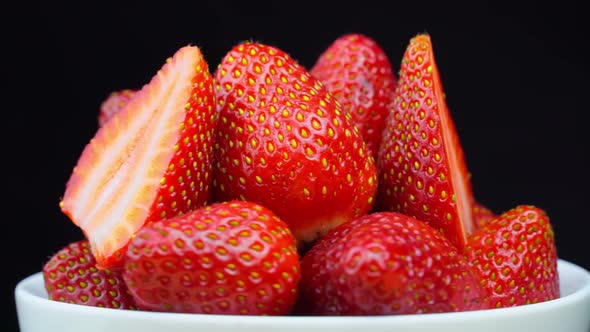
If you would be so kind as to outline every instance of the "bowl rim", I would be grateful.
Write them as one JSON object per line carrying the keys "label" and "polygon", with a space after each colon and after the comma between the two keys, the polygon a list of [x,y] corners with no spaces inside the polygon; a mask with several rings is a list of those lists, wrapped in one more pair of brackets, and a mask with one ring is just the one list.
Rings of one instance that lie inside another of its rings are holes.
{"label": "bowl rim", "polygon": [[569,261],[558,259],[558,272],[560,276],[565,270],[581,285],[572,293],[553,300],[514,307],[460,312],[432,313],[416,315],[357,316],[271,316],[223,315],[183,313],[153,312],[149,311],[125,310],[87,306],[48,300],[47,297],[36,294],[43,283],[42,271],[32,274],[18,282],[14,291],[18,309],[18,302],[41,306],[49,305],[60,311],[72,311],[80,314],[93,315],[102,315],[107,314],[111,317],[115,317],[123,319],[155,319],[159,321],[178,320],[199,322],[199,324],[223,322],[233,324],[268,324],[272,325],[297,323],[316,327],[320,324],[334,324],[335,320],[342,324],[352,323],[373,324],[385,321],[394,320],[398,323],[410,323],[416,320],[434,322],[460,318],[469,320],[496,319],[500,316],[519,316],[541,311],[550,311],[562,306],[574,305],[590,297],[590,271]]}

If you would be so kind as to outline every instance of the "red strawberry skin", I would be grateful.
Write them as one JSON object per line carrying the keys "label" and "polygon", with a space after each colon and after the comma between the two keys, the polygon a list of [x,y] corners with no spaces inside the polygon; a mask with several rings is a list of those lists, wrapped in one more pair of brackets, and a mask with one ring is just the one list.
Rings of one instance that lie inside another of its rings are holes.
{"label": "red strawberry skin", "polygon": [[139,308],[144,310],[214,314],[259,315],[283,315],[289,313],[297,297],[297,284],[300,279],[300,265],[294,238],[285,223],[269,210],[255,203],[238,201],[212,204],[184,215],[154,223],[143,228],[133,240],[127,253],[127,259],[123,275]]}
{"label": "red strawberry skin", "polygon": [[486,206],[481,203],[475,200],[472,209],[472,213],[473,219],[477,229],[480,229],[497,216],[493,211]]}
{"label": "red strawberry skin", "polygon": [[350,113],[352,120],[359,129],[361,135],[367,144],[367,149],[375,158],[381,141],[386,118],[394,98],[396,79],[388,56],[376,41],[363,34],[351,33],[337,38],[320,56],[311,70],[311,74],[322,82],[327,88],[340,102],[344,111]]}
{"label": "red strawberry skin", "polygon": [[117,113],[127,105],[137,92],[137,90],[131,89],[121,89],[123,90],[112,91],[107,97],[101,104],[100,106],[98,119],[99,127],[102,127],[113,115]]}
{"label": "red strawberry skin", "polygon": [[341,225],[320,238],[302,259],[301,303],[305,304],[309,314],[328,315],[389,315],[463,311],[481,309],[486,294],[479,286],[475,275],[464,258],[446,238],[425,223],[396,212],[376,212]]}
{"label": "red strawberry skin", "polygon": [[68,245],[56,253],[47,261],[42,270],[45,288],[51,300],[83,305],[119,309],[137,309],[120,272],[107,269],[99,270],[96,266],[96,261],[91,253],[89,244],[87,240],[82,240]]}
{"label": "red strawberry skin", "polygon": [[445,101],[442,84],[435,61],[432,43],[429,35],[421,34],[411,39],[402,60],[393,108],[388,118],[382,144],[378,155],[379,187],[377,202],[377,210],[396,211],[412,216],[427,223],[447,236],[458,248],[463,249],[468,237],[475,229],[472,215],[473,195],[469,174],[465,163],[463,150]]}
{"label": "red strawberry skin", "polygon": [[493,219],[471,236],[467,244],[466,253],[469,261],[479,276],[481,285],[488,293],[488,299],[490,308],[509,307],[540,302],[556,299],[560,296],[559,279],[557,268],[557,255],[553,229],[546,212],[538,207],[527,205],[519,205]]}
{"label": "red strawberry skin", "polygon": [[285,52],[275,47],[257,43],[246,42],[237,45],[228,52],[215,72],[216,90],[220,117],[215,146],[214,189],[215,200],[224,201],[238,199],[260,203],[274,212],[287,223],[298,241],[298,245],[312,241],[328,230],[339,224],[367,213],[373,205],[377,183],[375,163],[358,131],[339,104],[320,82]]}
{"label": "red strawberry skin", "polygon": [[217,122],[212,76],[199,48],[195,46],[185,46],[178,50],[148,83],[136,95],[127,106],[118,112],[98,130],[94,137],[84,149],[66,185],[65,193],[60,205],[63,212],[82,230],[89,241],[94,255],[100,268],[120,268],[129,241],[139,229],[148,223],[187,212],[206,204],[209,198],[212,167],[214,132]]}

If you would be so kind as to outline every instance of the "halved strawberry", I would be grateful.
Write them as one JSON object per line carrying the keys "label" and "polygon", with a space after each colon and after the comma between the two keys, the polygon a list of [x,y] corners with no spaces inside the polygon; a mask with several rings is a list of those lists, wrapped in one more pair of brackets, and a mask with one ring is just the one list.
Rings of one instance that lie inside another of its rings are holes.
{"label": "halved strawberry", "polygon": [[407,48],[402,61],[393,109],[388,118],[383,140],[378,156],[379,183],[378,204],[379,209],[399,211],[423,221],[440,231],[458,247],[463,248],[468,237],[475,229],[472,215],[473,195],[462,148],[452,119],[446,104],[441,79],[436,65],[430,35],[422,34],[412,38]]}
{"label": "halved strawberry", "polygon": [[181,214],[203,205],[208,200],[209,192],[213,140],[217,117],[211,74],[199,48],[194,46],[185,46],[177,51],[150,82],[141,89],[126,108],[117,113],[100,129],[84,150],[67,184],[61,207],[62,211],[83,230],[89,241],[100,268],[120,266],[120,261],[130,239],[146,223]]}
{"label": "halved strawberry", "polygon": [[466,247],[466,255],[473,268],[479,276],[481,285],[488,293],[488,300],[490,308],[509,307],[546,301],[560,297],[559,280],[557,265],[557,254],[553,229],[546,211],[532,205],[518,205],[490,221],[470,237]]}
{"label": "halved strawberry", "polygon": [[343,110],[350,113],[353,122],[359,129],[361,135],[367,144],[367,150],[376,157],[387,115],[394,99],[396,81],[391,64],[385,51],[372,39],[365,35],[357,33],[350,33],[337,38],[320,56],[311,70],[311,74],[320,80],[342,105]]}
{"label": "halved strawberry", "polygon": [[123,90],[112,91],[103,101],[100,106],[98,118],[99,127],[102,127],[113,115],[117,113],[126,106],[135,95],[137,91],[133,89],[121,89]]}
{"label": "halved strawberry", "polygon": [[259,203],[270,209],[289,225],[300,246],[315,239],[337,225],[365,214],[372,207],[377,184],[376,171],[373,157],[367,151],[363,140],[347,113],[342,110],[338,102],[317,79],[285,52],[273,46],[250,42],[246,42],[235,46],[224,58],[215,73],[217,97],[220,113],[215,152],[214,191],[216,200],[242,199]]}
{"label": "halved strawberry", "polygon": [[135,303],[128,289],[120,271],[113,271],[108,269],[100,270],[96,267],[96,261],[90,251],[90,246],[87,240],[81,240],[69,244],[53,255],[45,264],[42,270],[45,288],[48,294],[48,299],[75,304],[118,309],[136,309]]}

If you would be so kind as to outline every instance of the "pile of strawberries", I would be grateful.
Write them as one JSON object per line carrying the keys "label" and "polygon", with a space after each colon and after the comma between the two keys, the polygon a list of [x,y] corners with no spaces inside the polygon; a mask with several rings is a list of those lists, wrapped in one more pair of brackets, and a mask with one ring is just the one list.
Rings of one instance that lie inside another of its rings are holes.
{"label": "pile of strawberries", "polygon": [[422,33],[411,38],[396,76],[387,56],[375,41],[361,34],[346,34],[334,41],[309,71],[278,47],[247,41],[235,45],[212,73],[198,46],[181,47],[142,89],[116,91],[105,100],[100,110],[98,131],[83,151],[66,186],[60,208],[87,237],[60,250],[43,267],[45,286],[51,300],[111,308],[211,314],[278,315],[385,315],[467,311],[524,305],[559,298],[556,246],[547,213],[535,206],[518,205],[496,215],[475,199],[459,138],[448,110],[430,36]]}

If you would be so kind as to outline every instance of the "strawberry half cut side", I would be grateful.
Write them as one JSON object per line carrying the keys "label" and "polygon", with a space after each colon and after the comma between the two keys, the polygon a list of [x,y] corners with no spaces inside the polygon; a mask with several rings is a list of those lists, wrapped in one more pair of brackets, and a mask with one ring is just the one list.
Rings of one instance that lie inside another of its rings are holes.
{"label": "strawberry half cut side", "polygon": [[457,132],[446,103],[442,83],[435,59],[430,35],[420,34],[411,39],[402,60],[394,104],[388,119],[378,157],[378,166],[380,177],[378,198],[377,203],[380,209],[398,211],[428,223],[447,237],[460,249],[464,247],[468,237],[475,229],[472,215],[473,195],[471,184],[462,149]]}
{"label": "strawberry half cut side", "polygon": [[120,266],[122,255],[132,237],[144,224],[172,215],[178,215],[203,205],[207,198],[213,130],[216,121],[215,104],[211,75],[199,48],[194,46],[186,46],[179,49],[129,103],[100,128],[82,153],[66,186],[64,197],[60,204],[62,210],[75,224],[81,228],[91,244],[92,251],[100,268]]}

